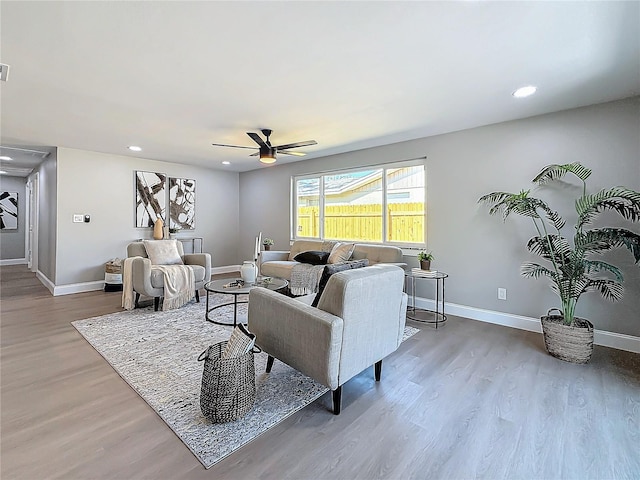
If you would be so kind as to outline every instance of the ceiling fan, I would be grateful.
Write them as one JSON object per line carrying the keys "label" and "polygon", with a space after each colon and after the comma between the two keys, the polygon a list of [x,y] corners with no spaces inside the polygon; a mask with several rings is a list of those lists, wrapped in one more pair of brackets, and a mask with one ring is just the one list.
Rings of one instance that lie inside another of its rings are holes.
{"label": "ceiling fan", "polygon": [[267,138],[264,141],[257,133],[251,132],[247,132],[247,135],[258,144],[258,147],[253,147],[233,145],[219,144],[215,143],[211,145],[218,146],[240,148],[254,149],[258,148],[258,152],[253,153],[249,156],[259,156],[261,163],[270,164],[276,162],[277,153],[298,156],[305,156],[306,154],[302,152],[290,151],[289,149],[293,148],[309,146],[318,144],[315,140],[311,140],[275,146],[271,145],[270,136],[272,134],[272,130],[268,129],[262,129],[261,132]]}

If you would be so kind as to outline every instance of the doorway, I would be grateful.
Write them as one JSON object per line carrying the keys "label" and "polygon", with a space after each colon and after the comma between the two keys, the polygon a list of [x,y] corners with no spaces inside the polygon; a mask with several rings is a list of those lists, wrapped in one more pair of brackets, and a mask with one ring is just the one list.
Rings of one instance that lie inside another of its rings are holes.
{"label": "doorway", "polygon": [[27,226],[25,234],[25,251],[27,259],[27,265],[31,272],[38,272],[38,236],[39,214],[39,173],[37,172],[29,176],[26,184],[27,196]]}

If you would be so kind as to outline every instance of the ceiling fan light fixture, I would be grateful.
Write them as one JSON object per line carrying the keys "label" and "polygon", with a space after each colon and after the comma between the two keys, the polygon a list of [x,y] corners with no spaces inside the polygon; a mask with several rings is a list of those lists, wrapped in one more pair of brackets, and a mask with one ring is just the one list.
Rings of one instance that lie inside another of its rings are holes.
{"label": "ceiling fan light fixture", "polygon": [[249,137],[257,144],[257,148],[254,146],[234,145],[215,143],[211,143],[214,146],[249,149],[258,150],[250,155],[251,157],[258,156],[261,163],[266,164],[272,164],[276,162],[278,152],[289,155],[298,156],[304,156],[304,153],[290,150],[290,149],[314,145],[318,143],[314,140],[310,140],[279,145],[272,145],[270,139],[272,132],[270,129],[262,129],[261,131],[265,138],[264,140],[259,134],[252,132],[246,132]]}
{"label": "ceiling fan light fixture", "polygon": [[276,153],[272,151],[268,151],[264,152],[260,151],[260,162],[266,164],[272,164],[276,162]]}

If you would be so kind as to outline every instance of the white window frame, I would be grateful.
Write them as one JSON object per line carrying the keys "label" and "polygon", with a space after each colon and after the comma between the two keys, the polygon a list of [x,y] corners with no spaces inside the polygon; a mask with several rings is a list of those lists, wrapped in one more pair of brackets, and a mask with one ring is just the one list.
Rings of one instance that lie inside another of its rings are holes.
{"label": "white window frame", "polygon": [[[325,204],[324,187],[324,177],[328,175],[334,175],[378,169],[382,171],[382,207],[383,213],[387,208],[387,170],[405,167],[422,166],[424,170],[424,193],[425,217],[427,207],[427,171],[425,158],[419,159],[374,165],[368,165],[346,169],[324,171],[292,176],[290,192],[290,237],[292,242],[296,240],[324,240],[324,208]],[[298,212],[297,203],[297,181],[302,180],[319,178],[320,195],[319,200],[320,221],[319,228],[320,237],[297,237],[297,216]],[[426,248],[427,240],[427,222],[424,220],[423,244],[387,241],[387,215],[382,215],[382,242],[368,242],[374,244],[383,244],[397,246],[409,250]]]}

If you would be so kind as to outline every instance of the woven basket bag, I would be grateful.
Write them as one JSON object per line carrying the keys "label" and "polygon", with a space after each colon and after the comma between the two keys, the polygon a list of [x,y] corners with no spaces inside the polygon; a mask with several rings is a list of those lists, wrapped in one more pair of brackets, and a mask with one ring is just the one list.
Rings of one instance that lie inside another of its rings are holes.
{"label": "woven basket bag", "polygon": [[[574,363],[583,364],[589,362],[593,351],[594,330],[593,326],[588,320],[576,317],[573,326],[563,325],[563,317],[559,309],[553,308],[548,311],[546,316],[541,317],[543,333],[546,348],[549,354],[562,360]],[[558,311],[559,315],[551,315],[553,310]]]}
{"label": "woven basket bag", "polygon": [[250,351],[238,357],[227,359],[220,359],[221,355],[227,342],[225,341],[210,346],[198,357],[198,361],[204,361],[204,366],[201,389],[200,402],[201,411],[208,418],[216,423],[234,421],[243,416],[251,410],[255,401],[256,392],[255,381],[254,351]]}

